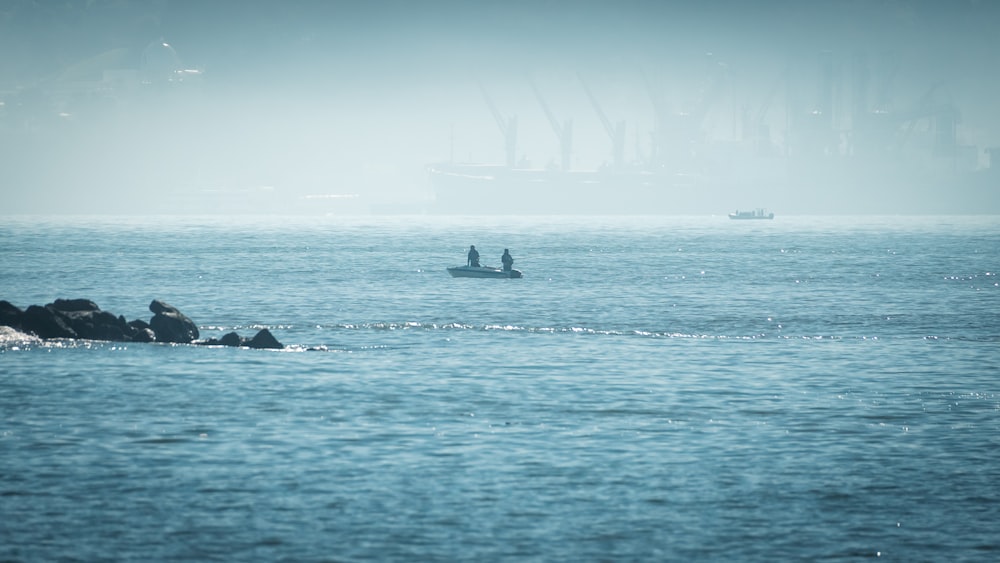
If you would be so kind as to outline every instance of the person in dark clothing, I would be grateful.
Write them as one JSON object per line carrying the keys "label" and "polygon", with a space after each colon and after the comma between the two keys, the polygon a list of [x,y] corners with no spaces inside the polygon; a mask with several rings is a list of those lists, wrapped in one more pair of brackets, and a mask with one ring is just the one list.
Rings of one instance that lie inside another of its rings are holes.
{"label": "person in dark clothing", "polygon": [[475,267],[480,267],[480,261],[479,263],[480,256],[474,245],[471,245],[469,250],[468,255],[467,265]]}
{"label": "person in dark clothing", "polygon": [[514,260],[510,254],[508,249],[504,249],[503,256],[502,254],[501,261],[503,266],[503,270],[508,272],[512,270],[512,265]]}

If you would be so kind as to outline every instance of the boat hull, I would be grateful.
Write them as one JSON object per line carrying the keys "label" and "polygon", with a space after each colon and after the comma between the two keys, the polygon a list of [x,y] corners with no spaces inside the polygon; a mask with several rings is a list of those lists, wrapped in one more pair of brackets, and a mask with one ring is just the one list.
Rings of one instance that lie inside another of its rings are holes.
{"label": "boat hull", "polygon": [[507,271],[497,268],[467,266],[460,266],[456,267],[450,267],[446,269],[452,277],[477,278],[522,278],[522,273],[518,270],[514,269]]}

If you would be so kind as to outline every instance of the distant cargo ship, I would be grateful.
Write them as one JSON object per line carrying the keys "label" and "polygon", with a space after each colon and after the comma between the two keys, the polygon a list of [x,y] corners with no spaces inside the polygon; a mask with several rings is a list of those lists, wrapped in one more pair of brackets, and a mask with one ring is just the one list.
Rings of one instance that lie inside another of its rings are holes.
{"label": "distant cargo ship", "polygon": [[[624,214],[663,215],[728,214],[720,205],[744,208],[761,205],[780,208],[783,215],[822,214],[1000,214],[1000,147],[980,147],[961,143],[959,112],[947,97],[936,95],[940,84],[931,85],[918,100],[902,103],[903,109],[888,108],[886,84],[875,85],[872,67],[864,55],[849,62],[852,72],[839,76],[832,52],[823,52],[819,58],[819,95],[814,99],[794,93],[814,88],[815,73],[795,64],[784,71],[756,112],[732,117],[733,135],[721,138],[708,116],[721,117],[731,84],[723,66],[712,64],[704,77],[706,86],[677,113],[666,101],[666,95],[654,82],[646,81],[654,116],[648,145],[636,134],[634,163],[625,160],[625,122],[612,123],[581,76],[581,83],[611,142],[607,156],[612,164],[591,170],[574,170],[573,120],[559,121],[532,82],[532,86],[559,144],[558,167],[539,169],[517,161],[518,118],[501,114],[483,87],[483,94],[504,138],[505,164],[442,163],[426,166],[434,192],[433,211],[451,214]],[[778,137],[770,131],[777,119],[767,117],[772,98],[783,86],[789,93],[784,101],[784,126]],[[848,89],[851,95],[838,99],[839,94]]]}
{"label": "distant cargo ship", "polygon": [[1000,167],[967,172],[929,171],[901,166],[851,167],[849,162],[821,162],[810,166],[779,162],[767,174],[750,174],[751,167],[734,166],[723,176],[649,170],[637,167],[624,169],[570,170],[510,167],[503,165],[464,163],[436,163],[426,167],[435,198],[430,209],[433,213],[475,215],[495,214],[528,215],[559,214],[592,215],[696,215],[728,214],[719,204],[750,206],[759,201],[780,207],[786,214],[838,215],[843,214],[1000,214]]}
{"label": "distant cargo ship", "polygon": [[773,220],[774,216],[774,212],[767,212],[765,209],[760,208],[750,211],[737,211],[729,214],[729,218],[735,220]]}

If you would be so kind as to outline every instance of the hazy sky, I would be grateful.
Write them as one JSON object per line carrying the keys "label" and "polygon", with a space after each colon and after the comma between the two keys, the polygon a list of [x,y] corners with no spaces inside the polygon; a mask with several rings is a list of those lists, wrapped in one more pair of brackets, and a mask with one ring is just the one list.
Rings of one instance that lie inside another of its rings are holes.
{"label": "hazy sky", "polygon": [[[593,168],[611,158],[611,145],[579,82],[582,75],[612,121],[626,120],[629,159],[642,149],[655,120],[647,80],[673,112],[694,108],[721,75],[726,89],[711,106],[702,126],[711,139],[734,142],[741,136],[739,112],[759,113],[764,105],[777,142],[781,142],[786,97],[795,95],[799,112],[818,102],[822,52],[831,59],[845,93],[858,52],[869,57],[872,97],[881,87],[894,112],[911,108],[936,84],[935,101],[960,108],[959,143],[980,147],[1000,145],[1000,81],[995,70],[1000,50],[1000,1],[944,1],[517,1],[497,2],[186,0],[7,0],[0,5],[0,98],[5,102],[0,123],[3,212],[92,211],[145,212],[179,208],[182,195],[197,209],[197,194],[268,191],[294,198],[322,194],[360,194],[359,201],[417,202],[430,191],[423,165],[447,159],[503,162],[503,140],[480,90],[481,83],[502,113],[519,119],[518,151],[540,167],[560,155],[557,141],[529,83],[533,80],[559,120],[574,120],[574,167]],[[109,71],[140,70],[143,50],[160,39],[170,44],[183,67],[201,73],[162,91],[133,87],[108,91]],[[839,115],[847,116],[849,101],[835,101]]]}

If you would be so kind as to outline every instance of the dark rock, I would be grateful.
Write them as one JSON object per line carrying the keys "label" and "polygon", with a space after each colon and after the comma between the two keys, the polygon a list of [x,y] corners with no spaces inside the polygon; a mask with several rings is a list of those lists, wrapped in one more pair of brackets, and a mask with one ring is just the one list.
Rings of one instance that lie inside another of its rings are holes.
{"label": "dark rock", "polygon": [[158,299],[154,299],[149,306],[149,310],[155,314],[168,313],[175,313],[180,314],[180,311],[174,307]]}
{"label": "dark rock", "polygon": [[114,315],[113,313],[105,311],[96,311],[91,313],[91,319],[93,328],[93,332],[91,338],[96,340],[125,341],[129,339],[126,334],[127,326],[123,319]]}
{"label": "dark rock", "polygon": [[207,338],[209,339],[194,342],[194,344],[213,346],[221,346],[238,347],[246,345],[247,341],[235,332],[226,333],[222,338]]}
{"label": "dark rock", "polygon": [[136,342],[151,342],[155,341],[155,333],[149,328],[149,324],[141,320],[126,321],[125,316],[119,316],[118,321],[124,333],[126,340]]}
{"label": "dark rock", "polygon": [[126,321],[124,317],[118,317],[118,322],[124,323],[122,329],[125,333],[125,337],[134,342],[152,342],[156,340],[156,335],[149,328],[149,322],[137,320],[131,321]]}
{"label": "dark rock", "polygon": [[97,310],[80,310],[62,311],[56,310],[57,315],[64,319],[77,334],[79,338],[94,340],[121,341],[129,340],[126,334],[127,327],[120,318],[109,312]]}
{"label": "dark rock", "polygon": [[198,329],[190,319],[183,315],[174,313],[161,313],[154,316],[150,322],[150,326],[155,335],[157,341],[163,342],[182,343],[189,343],[198,338],[199,334]]}
{"label": "dark rock", "polygon": [[30,332],[43,339],[56,338],[78,338],[77,334],[60,314],[49,307],[44,307],[36,305],[31,305],[24,312],[21,318],[22,331]]}
{"label": "dark rock", "polygon": [[52,307],[55,311],[65,312],[88,311],[100,311],[100,309],[96,303],[90,300],[84,299],[57,299],[47,306]]}
{"label": "dark rock", "polygon": [[269,330],[265,328],[259,331],[246,345],[251,348],[260,349],[281,349],[285,347],[271,334]]}
{"label": "dark rock", "polygon": [[134,332],[130,336],[130,340],[133,342],[148,343],[156,341],[155,333],[149,328],[133,328]]}
{"label": "dark rock", "polygon": [[220,345],[229,346],[236,346],[234,347],[242,346],[246,344],[245,340],[241,337],[235,332],[226,333],[221,339],[217,340]]}
{"label": "dark rock", "polygon": [[0,300],[0,325],[4,326],[8,326],[16,329],[20,328],[23,315],[23,311],[16,306],[5,300]]}
{"label": "dark rock", "polygon": [[155,313],[149,324],[158,342],[189,343],[199,338],[199,331],[194,322],[175,308],[159,300],[153,300],[148,308]]}
{"label": "dark rock", "polygon": [[230,332],[219,338],[210,338],[205,340],[194,342],[195,344],[211,346],[225,346],[234,347],[247,346],[248,340],[242,337],[237,332]]}

